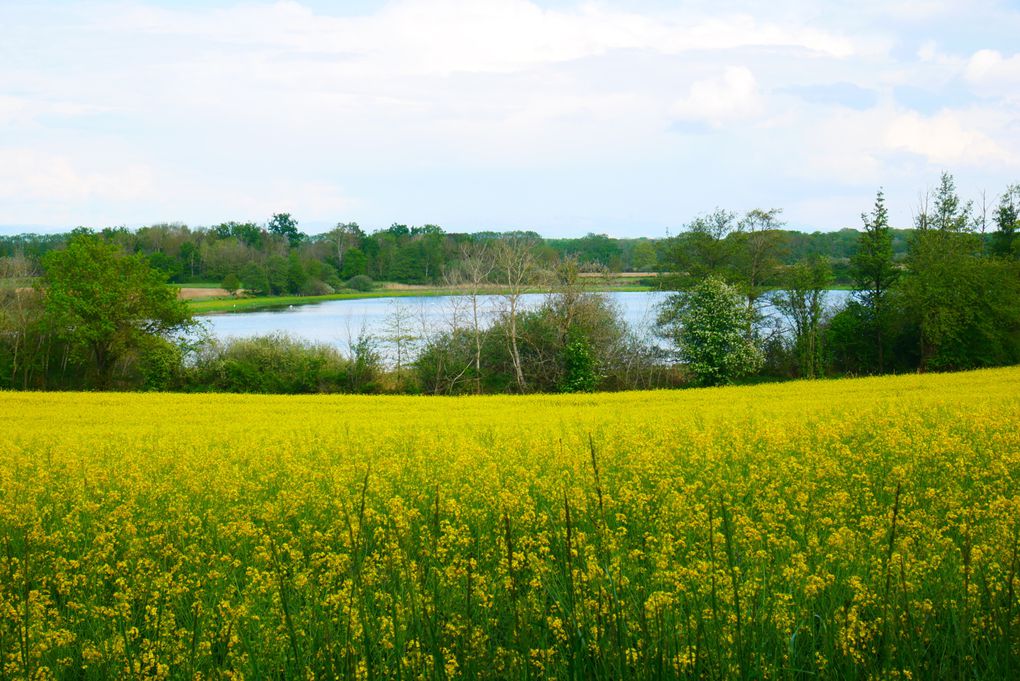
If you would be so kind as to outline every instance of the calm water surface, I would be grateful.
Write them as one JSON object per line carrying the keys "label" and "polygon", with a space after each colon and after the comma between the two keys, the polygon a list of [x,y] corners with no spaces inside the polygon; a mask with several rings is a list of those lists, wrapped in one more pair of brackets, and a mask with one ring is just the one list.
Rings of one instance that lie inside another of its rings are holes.
{"label": "calm water surface", "polygon": [[[380,339],[393,335],[393,321],[398,315],[404,318],[405,333],[421,336],[450,327],[451,321],[460,316],[463,326],[469,323],[469,298],[462,296],[440,296],[436,297],[404,297],[330,301],[275,310],[212,315],[202,317],[211,334],[220,339],[234,338],[283,332],[306,340],[331,344],[345,350],[362,334]],[[661,292],[613,292],[605,294],[620,310],[625,321],[639,334],[649,335],[656,315],[656,307],[668,294]],[[484,325],[491,321],[502,303],[501,296],[480,296],[480,308]],[[521,297],[525,307],[538,307],[546,298],[546,294],[529,294]],[[831,306],[841,304],[850,294],[845,291],[829,291],[826,303]]]}

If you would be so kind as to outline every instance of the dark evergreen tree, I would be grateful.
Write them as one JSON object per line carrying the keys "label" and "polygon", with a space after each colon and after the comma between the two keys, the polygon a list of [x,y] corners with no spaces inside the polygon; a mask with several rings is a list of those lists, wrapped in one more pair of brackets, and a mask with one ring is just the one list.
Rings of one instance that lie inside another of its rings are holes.
{"label": "dark evergreen tree", "polygon": [[893,243],[883,191],[879,188],[872,213],[861,215],[864,231],[858,236],[858,250],[851,258],[851,270],[853,274],[856,297],[865,310],[869,334],[874,339],[876,367],[881,374],[885,368],[885,347],[884,339],[888,325],[887,298],[898,273],[893,258]]}

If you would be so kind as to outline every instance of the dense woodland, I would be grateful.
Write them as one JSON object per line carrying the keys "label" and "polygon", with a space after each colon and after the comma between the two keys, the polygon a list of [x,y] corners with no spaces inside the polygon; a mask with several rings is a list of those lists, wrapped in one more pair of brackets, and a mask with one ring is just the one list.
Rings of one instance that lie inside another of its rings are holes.
{"label": "dense woodland", "polygon": [[[372,280],[412,284],[442,284],[470,245],[512,237],[534,241],[538,259],[548,262],[567,257],[614,272],[659,272],[673,269],[676,247],[683,237],[654,239],[646,238],[619,239],[595,233],[579,238],[544,239],[535,232],[498,233],[494,232],[447,233],[436,225],[411,226],[397,224],[368,234],[355,223],[341,223],[328,232],[309,236],[300,231],[298,223],[288,214],[276,214],[264,224],[229,222],[210,227],[193,228],[180,224],[159,224],[131,230],[122,227],[99,230],[104,240],[116,244],[127,253],[144,255],[150,265],[163,271],[171,283],[222,283],[243,288],[255,295],[282,294],[319,294],[343,289],[348,281],[359,275]],[[782,229],[777,221],[778,262],[789,265],[817,255],[831,260],[836,283],[850,285],[849,260],[856,247],[859,232],[855,229],[810,234]],[[45,253],[65,246],[70,233],[0,235],[0,257],[25,258],[24,269],[29,273],[39,273]],[[901,259],[906,254],[909,230],[893,230],[894,254]]]}
{"label": "dense woodland", "polygon": [[[307,236],[288,214],[276,214],[264,225],[234,222],[196,230],[179,224],[0,238],[0,388],[211,390],[251,392],[418,392],[436,394],[613,390],[809,377],[962,369],[1020,363],[1020,186],[1009,186],[990,213],[960,198],[951,175],[944,173],[938,186],[922,197],[912,229],[892,230],[881,190],[859,229],[805,235],[783,229],[780,210],[753,210],[741,215],[721,209],[690,221],[677,235],[663,239],[613,239],[597,234],[578,239],[543,239],[531,232],[448,234],[437,226],[395,226],[367,235],[354,223],[341,223],[326,234]],[[256,338],[225,343],[200,336],[186,305],[165,282],[215,282],[248,295],[327,293],[387,281],[455,286],[462,292],[451,304],[449,324],[442,331],[426,331],[398,308],[384,337],[356,337],[345,352],[284,337]],[[639,336],[600,292],[597,273],[612,271],[662,273],[644,281],[675,292],[661,309],[656,339]],[[479,296],[496,293],[502,303],[493,323],[480,321]],[[851,301],[838,309],[826,302],[827,291],[837,284],[853,286]],[[550,293],[538,309],[523,307],[520,296],[537,287]]]}

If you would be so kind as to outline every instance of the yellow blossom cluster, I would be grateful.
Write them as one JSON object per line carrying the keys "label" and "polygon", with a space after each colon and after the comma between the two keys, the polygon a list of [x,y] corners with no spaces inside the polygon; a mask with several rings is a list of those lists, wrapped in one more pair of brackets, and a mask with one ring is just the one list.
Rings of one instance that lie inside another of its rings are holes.
{"label": "yellow blossom cluster", "polygon": [[949,375],[908,376],[695,390],[559,396],[423,398],[416,397],[1,393],[0,398],[0,678],[535,678],[1010,678],[1020,673],[1020,368]]}

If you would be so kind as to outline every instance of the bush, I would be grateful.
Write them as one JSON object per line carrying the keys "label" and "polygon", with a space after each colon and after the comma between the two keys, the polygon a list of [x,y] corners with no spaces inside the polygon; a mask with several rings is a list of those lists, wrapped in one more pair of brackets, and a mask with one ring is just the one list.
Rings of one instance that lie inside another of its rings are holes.
{"label": "bush", "polygon": [[[630,335],[619,310],[602,294],[563,292],[548,297],[541,307],[520,312],[517,321],[519,348],[527,389],[533,392],[589,391],[599,389],[623,389],[647,384],[648,375],[646,362],[651,359],[649,351]],[[482,381],[487,392],[510,392],[516,390],[514,372],[507,346],[509,319],[504,315],[485,331],[483,340]]]}
{"label": "bush", "polygon": [[418,355],[414,363],[416,380],[422,392],[432,394],[469,394],[475,392],[478,386],[474,363],[474,336],[467,329],[455,329],[437,335],[427,340]]}
{"label": "bush", "polygon": [[749,313],[741,297],[733,287],[714,277],[708,277],[689,290],[672,295],[664,303],[659,316],[659,323],[663,335],[674,343],[680,357],[699,385],[712,386],[725,384],[756,371],[761,367],[763,360],[761,352],[747,336],[751,321]]}
{"label": "bush", "polygon": [[301,291],[302,295],[316,296],[332,294],[336,291],[332,286],[320,280],[312,279],[305,284]]}
{"label": "bush", "polygon": [[270,294],[270,284],[265,269],[253,263],[248,263],[242,270],[240,278],[244,289],[249,293],[258,296]]}
{"label": "bush", "polygon": [[583,340],[574,340],[565,347],[563,352],[564,370],[565,376],[560,388],[564,392],[594,392],[598,387],[601,378],[598,371],[597,362],[587,342]]}
{"label": "bush", "polygon": [[240,287],[240,281],[236,274],[230,272],[222,281],[221,286],[233,296]]}
{"label": "bush", "polygon": [[282,393],[286,394],[344,392],[348,384],[351,364],[337,349],[325,344],[314,344],[282,334],[275,334],[227,341],[211,341],[200,348],[189,369],[186,384],[191,390],[249,393]]}
{"label": "bush", "polygon": [[361,274],[353,277],[346,282],[346,287],[350,289],[363,292],[367,292],[373,290],[375,287],[375,283],[369,276]]}
{"label": "bush", "polygon": [[183,355],[181,347],[174,343],[162,338],[155,338],[146,343],[140,352],[137,363],[141,389],[148,391],[166,391],[175,389],[180,383],[182,373]]}

